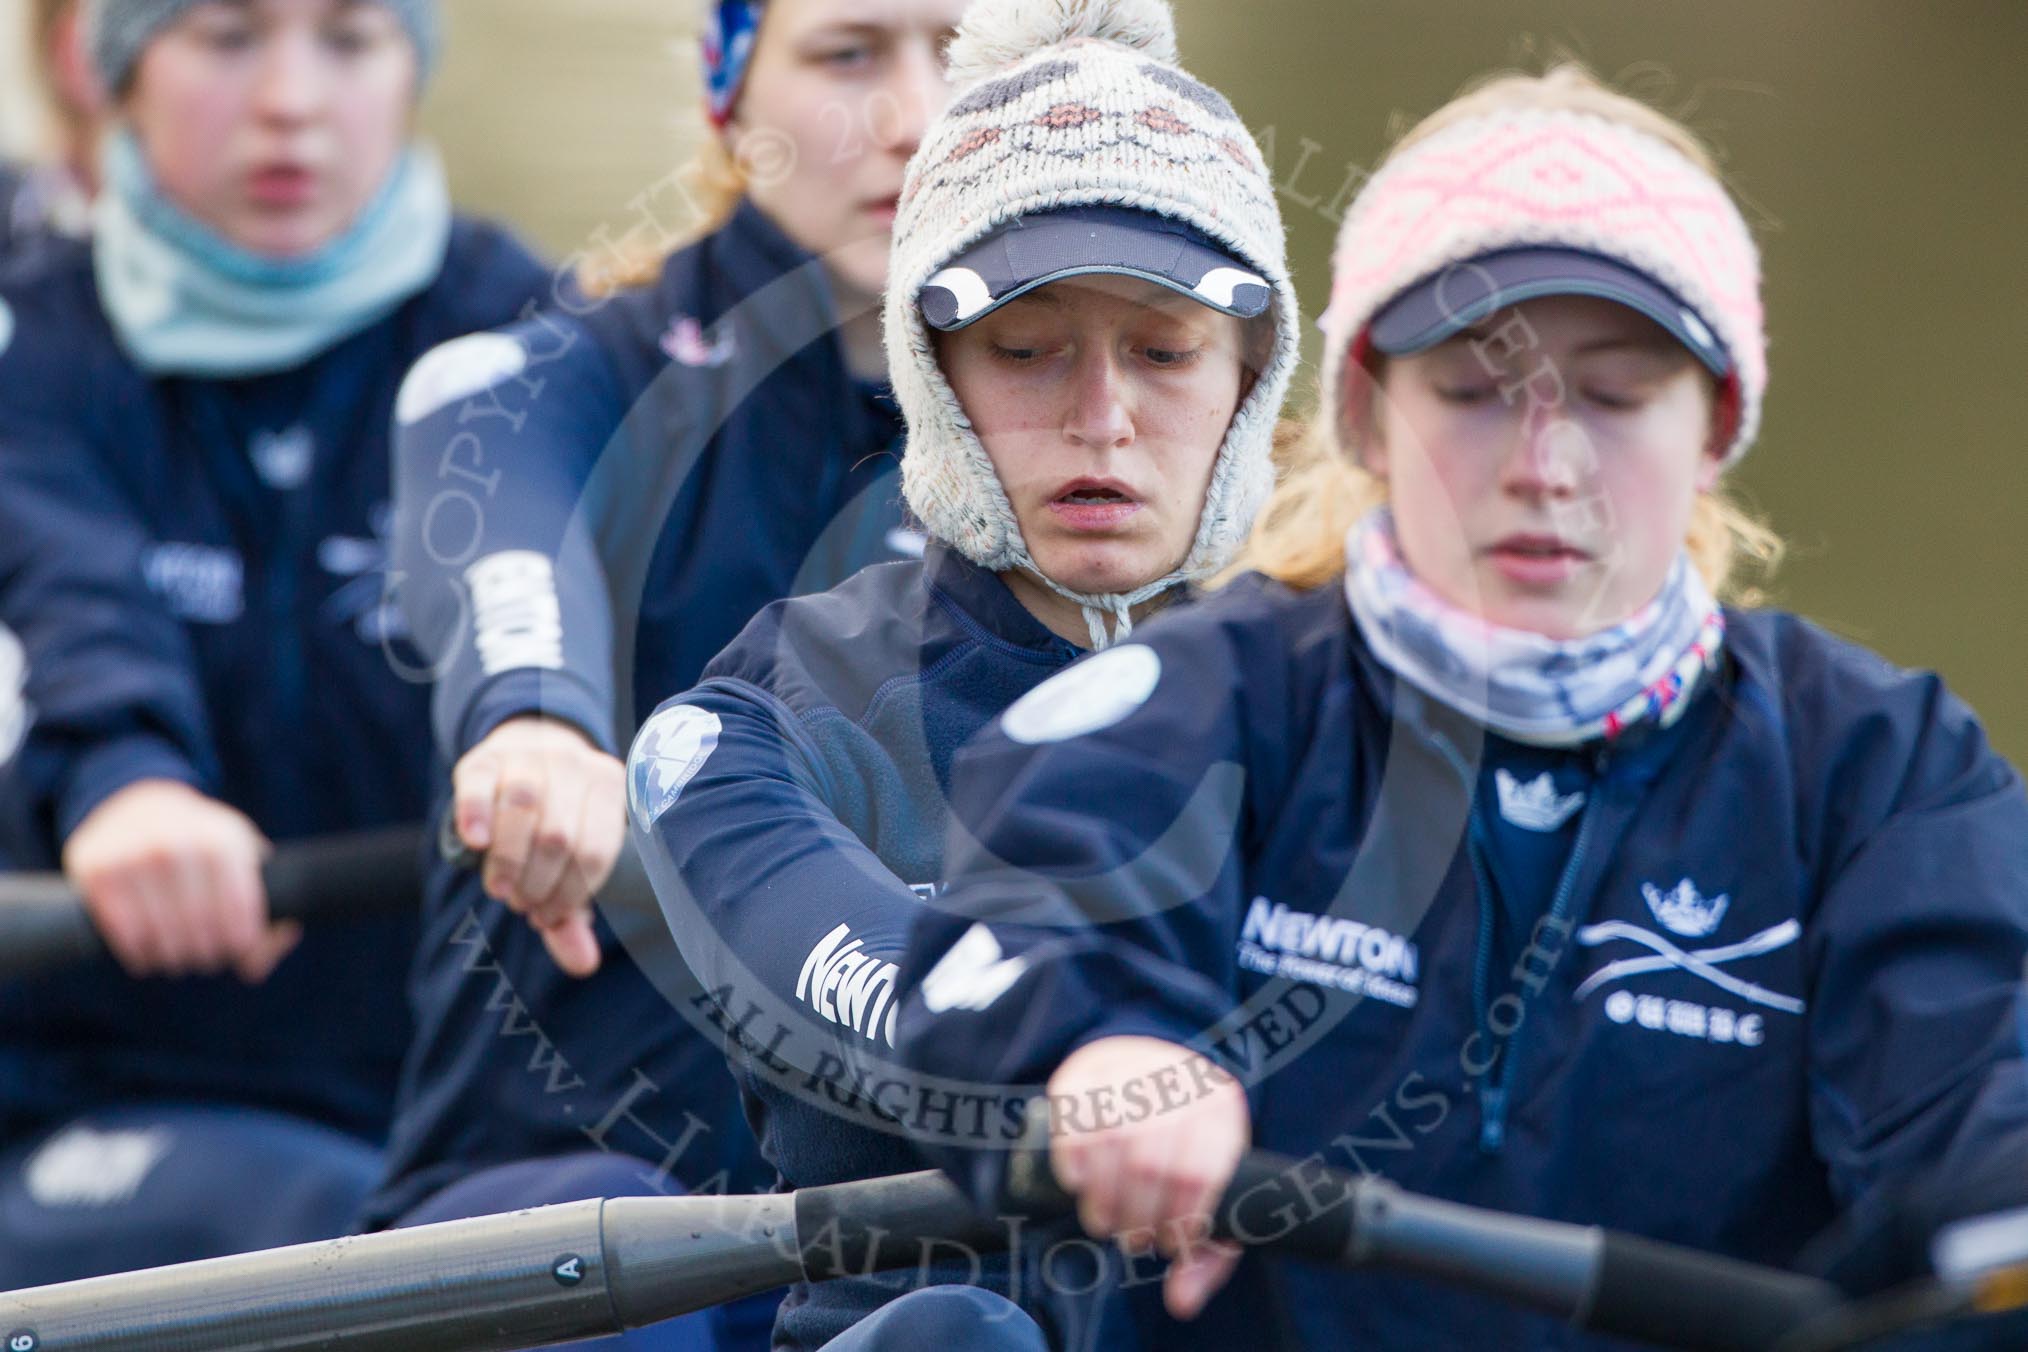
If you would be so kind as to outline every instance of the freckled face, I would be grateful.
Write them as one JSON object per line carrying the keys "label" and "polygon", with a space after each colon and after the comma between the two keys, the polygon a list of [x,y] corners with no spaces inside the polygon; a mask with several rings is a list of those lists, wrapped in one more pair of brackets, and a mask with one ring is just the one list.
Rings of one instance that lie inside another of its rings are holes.
{"label": "freckled face", "polygon": [[[1184,560],[1195,538],[1217,454],[1248,386],[1243,323],[1142,279],[1092,275],[1051,284],[1004,306],[964,329],[939,336],[942,367],[990,457],[1036,564],[1048,576],[1074,592],[1124,593],[1170,572]],[[1010,585],[1054,595],[1010,576]]]}
{"label": "freckled face", "polygon": [[1685,539],[1696,498],[1715,484],[1721,465],[1713,380],[1689,351],[1640,313],[1600,298],[1565,296],[1527,301],[1424,353],[1385,359],[1377,402],[1363,437],[1365,464],[1387,481],[1403,555],[1415,574],[1446,600],[1498,624],[1569,640],[1628,619],[1658,594]]}

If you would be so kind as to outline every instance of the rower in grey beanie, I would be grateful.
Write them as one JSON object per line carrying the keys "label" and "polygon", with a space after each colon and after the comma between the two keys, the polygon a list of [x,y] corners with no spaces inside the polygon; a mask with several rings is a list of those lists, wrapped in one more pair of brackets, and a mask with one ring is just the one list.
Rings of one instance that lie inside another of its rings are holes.
{"label": "rower in grey beanie", "polygon": [[[85,0],[86,45],[96,71],[106,90],[122,91],[148,42],[164,27],[203,0]],[[378,0],[401,21],[416,51],[419,81],[425,79],[435,64],[439,43],[439,20],[436,0]]]}

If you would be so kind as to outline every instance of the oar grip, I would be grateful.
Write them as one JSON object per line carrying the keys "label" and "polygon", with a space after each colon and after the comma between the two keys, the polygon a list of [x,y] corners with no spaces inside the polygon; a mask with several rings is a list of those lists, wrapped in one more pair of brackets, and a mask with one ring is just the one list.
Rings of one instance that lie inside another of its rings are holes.
{"label": "oar grip", "polygon": [[[1211,1220],[1212,1235],[1250,1246],[1266,1245],[1279,1253],[1327,1263],[1343,1263],[1352,1252],[1358,1197],[1367,1184],[1355,1175],[1329,1168],[1317,1159],[1295,1159],[1265,1151],[1251,1151],[1241,1159]],[[1032,1131],[1010,1157],[1006,1181],[1007,1197],[1014,1208],[1039,1219],[1069,1216],[1076,1204],[1055,1179],[1046,1149]],[[1047,1121],[1045,1110],[1031,1110],[1030,1121]]]}
{"label": "oar grip", "polygon": [[[277,847],[262,869],[271,919],[323,923],[414,911],[420,906],[423,834],[417,826],[402,826],[287,842]],[[32,977],[104,956],[106,949],[80,898],[59,873],[0,874],[0,980]]]}
{"label": "oar grip", "polygon": [[1623,1338],[1658,1343],[1692,1352],[1761,1352],[1843,1304],[1842,1292],[1823,1280],[1609,1231],[1603,1235],[1594,1300],[1576,1326]]}
{"label": "oar grip", "polygon": [[923,1172],[801,1189],[794,1193],[795,1224],[805,1276],[815,1281],[925,1265],[962,1254],[979,1255],[1004,1252],[1019,1233],[1002,1219],[981,1216],[958,1186],[938,1171]]}
{"label": "oar grip", "polygon": [[271,919],[325,922],[415,912],[420,906],[425,832],[415,825],[406,825],[332,836],[305,838],[280,845],[262,868]]}

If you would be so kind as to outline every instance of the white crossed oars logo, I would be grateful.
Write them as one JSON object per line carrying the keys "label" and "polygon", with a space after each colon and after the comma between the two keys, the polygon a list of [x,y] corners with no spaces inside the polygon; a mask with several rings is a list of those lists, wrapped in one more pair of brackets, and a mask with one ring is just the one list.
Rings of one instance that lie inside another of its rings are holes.
{"label": "white crossed oars logo", "polygon": [[1615,920],[1584,927],[1576,935],[1580,946],[1595,947],[1614,939],[1626,939],[1652,951],[1652,956],[1622,959],[1604,966],[1585,981],[1574,994],[1579,1001],[1606,983],[1637,975],[1674,968],[1684,970],[1751,1002],[1793,1014],[1803,1013],[1805,1002],[1720,971],[1723,965],[1779,950],[1795,942],[1802,932],[1799,922],[1792,918],[1733,944],[1687,951],[1661,935],[1628,922]]}

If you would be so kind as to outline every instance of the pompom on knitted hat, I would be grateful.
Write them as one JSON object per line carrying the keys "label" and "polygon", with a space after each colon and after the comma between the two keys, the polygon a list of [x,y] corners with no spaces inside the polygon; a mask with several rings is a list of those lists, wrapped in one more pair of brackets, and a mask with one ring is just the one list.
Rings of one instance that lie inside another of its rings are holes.
{"label": "pompom on knitted hat", "polygon": [[[86,0],[84,11],[85,46],[98,77],[107,90],[119,91],[125,86],[147,45],[159,31],[196,5],[200,0]],[[416,52],[419,85],[435,67],[440,44],[440,22],[436,0],[379,0],[400,20]]]}
{"label": "pompom on knitted hat", "polygon": [[[1179,583],[1215,573],[1236,554],[1273,485],[1272,436],[1298,358],[1299,316],[1272,178],[1255,141],[1226,98],[1179,68],[1173,14],[1164,0],[976,0],[949,49],[949,72],[958,96],[927,131],[909,167],[898,209],[885,314],[889,366],[908,429],[902,479],[908,504],[932,535],[989,571],[1024,569],[1085,608],[1095,646],[1129,633],[1128,608]],[[1138,208],[1186,223],[1246,263],[1271,284],[1272,353],[1227,430],[1189,553],[1175,571],[1127,594],[1085,595],[1061,587],[1037,569],[991,461],[940,367],[919,303],[926,282],[952,259],[1019,216],[1100,204]],[[1099,616],[1114,617],[1110,636]]]}
{"label": "pompom on knitted hat", "polygon": [[1749,226],[1722,183],[1676,147],[1649,133],[1593,111],[1526,107],[1467,118],[1397,150],[1362,188],[1345,218],[1334,253],[1332,298],[1324,317],[1320,415],[1331,429],[1344,428],[1349,403],[1360,397],[1348,380],[1352,364],[1362,358],[1372,321],[1390,302],[1425,280],[1504,250],[1557,245],[1602,256],[1641,272],[1679,298],[1715,333],[1731,360],[1739,414],[1724,460],[1729,466],[1747,452],[1758,430],[1768,375],[1759,257]]}

